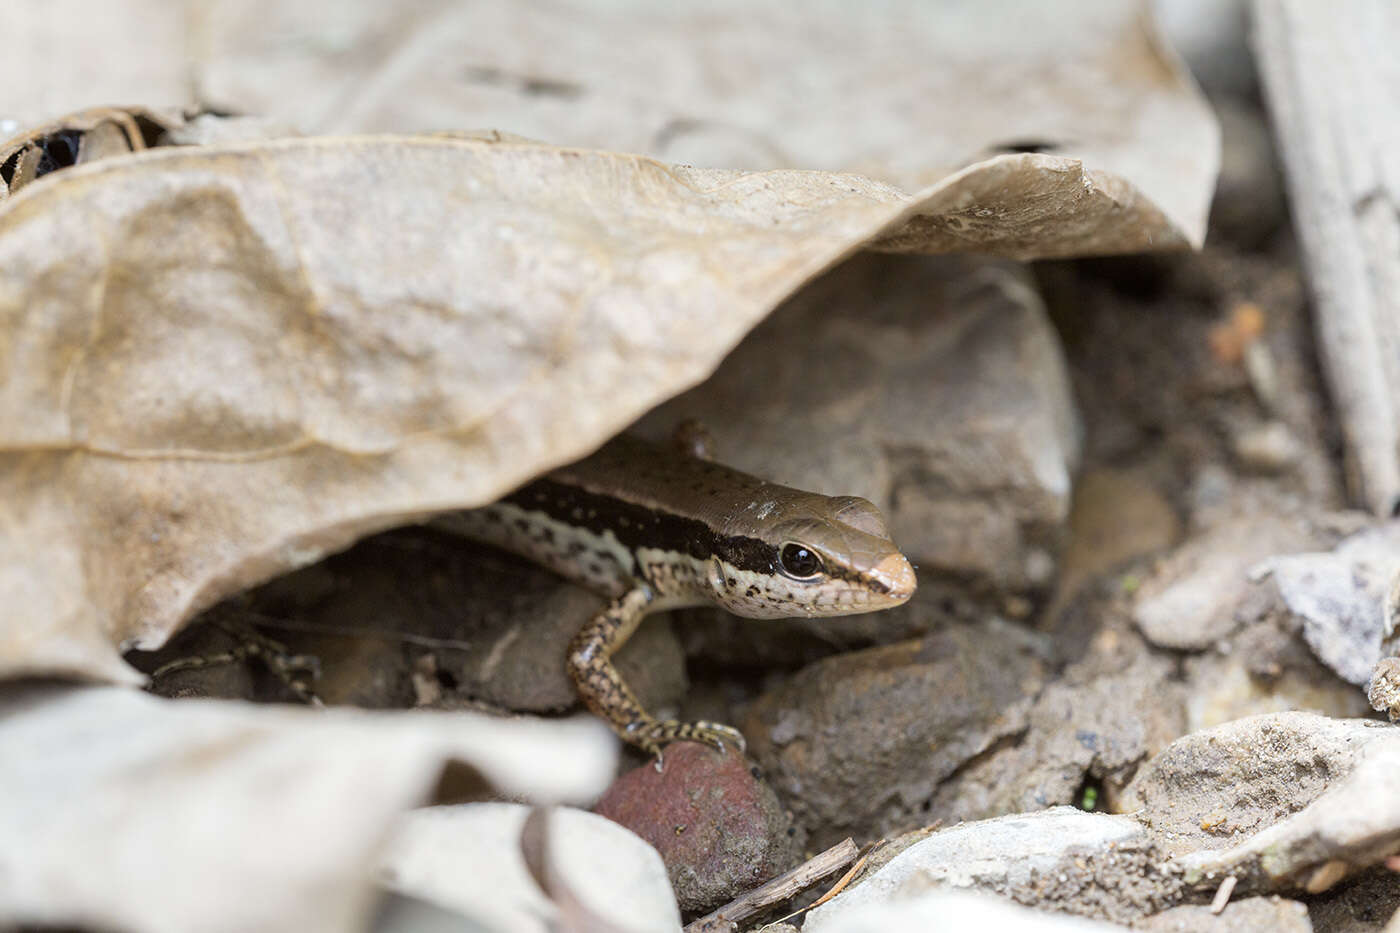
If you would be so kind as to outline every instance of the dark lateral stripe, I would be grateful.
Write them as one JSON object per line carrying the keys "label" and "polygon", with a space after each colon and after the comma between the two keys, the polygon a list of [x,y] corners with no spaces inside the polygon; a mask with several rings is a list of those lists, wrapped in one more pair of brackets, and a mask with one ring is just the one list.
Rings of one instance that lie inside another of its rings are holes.
{"label": "dark lateral stripe", "polygon": [[557,521],[586,529],[598,535],[610,530],[626,548],[634,552],[641,547],[656,548],[684,554],[703,560],[716,555],[738,569],[767,574],[776,573],[777,548],[757,538],[721,535],[700,520],[628,502],[548,479],[541,479],[514,492],[503,500],[525,510],[543,512]]}

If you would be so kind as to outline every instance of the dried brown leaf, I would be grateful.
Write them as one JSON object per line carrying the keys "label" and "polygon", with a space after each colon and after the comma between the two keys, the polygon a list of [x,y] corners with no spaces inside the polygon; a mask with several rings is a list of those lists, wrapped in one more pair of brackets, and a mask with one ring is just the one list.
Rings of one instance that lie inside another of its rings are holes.
{"label": "dried brown leaf", "polygon": [[[957,0],[883,0],[875,4],[734,0],[700,5],[617,2],[518,3],[513,0],[387,5],[369,0],[198,0],[175,7],[146,0],[116,0],[97,11],[79,1],[16,6],[6,17],[7,54],[0,58],[0,87],[19,89],[0,116],[31,123],[92,101],[92,71],[100,66],[106,100],[157,102],[258,114],[309,132],[336,134],[486,127],[560,144],[640,153],[674,163],[757,170],[796,168],[860,173],[914,192],[1000,153],[1038,153],[1081,160],[1098,183],[1112,175],[1169,218],[1173,235],[1093,250],[1165,249],[1202,240],[1219,157],[1219,131],[1204,99],[1157,34],[1146,0],[962,3]],[[52,68],[54,60],[85,62],[90,67]],[[1072,251],[1048,232],[1039,241]]]}
{"label": "dried brown leaf", "polygon": [[545,811],[511,803],[484,802],[457,806],[422,808],[403,817],[381,862],[381,876],[393,891],[437,904],[470,919],[470,928],[485,933],[625,933],[630,930],[680,932],[680,916],[664,864],[654,848],[620,825],[598,815],[565,807],[549,808],[545,831]]}
{"label": "dried brown leaf", "polygon": [[0,203],[47,173],[74,165],[87,164],[101,159],[143,150],[154,144],[159,135],[183,123],[183,117],[174,113],[161,113],[141,108],[102,107],[78,112],[40,126],[29,128],[19,135],[0,142]]}
{"label": "dried brown leaf", "polygon": [[[858,173],[915,192],[1001,153],[1037,153],[1081,159],[1094,177],[1116,176],[1169,217],[1177,236],[1137,248],[1160,249],[1182,240],[1200,245],[1218,164],[1219,134],[1209,107],[1155,30],[1147,2],[1084,0],[964,3],[957,0],[882,0],[876,3],[727,0],[696,5],[629,0],[608,3],[481,0],[469,4],[386,7],[371,0],[323,0],[294,4],[263,0],[214,0],[201,23],[197,72],[203,92],[226,106],[276,116],[318,133],[415,132],[425,128],[491,127],[558,144],[641,153],[675,163],[756,170],[796,168]],[[1038,238],[1042,248],[1061,242],[1048,232]],[[332,47],[325,29],[336,22]]]}
{"label": "dried brown leaf", "polygon": [[[326,711],[201,700],[172,703],[127,689],[100,687],[26,687],[10,684],[0,691],[0,798],[0,925],[153,931],[335,931],[365,928],[373,894],[373,871],[394,825],[408,808],[425,803],[448,759],[467,763],[486,786],[504,794],[545,802],[591,800],[608,782],[616,769],[617,743],[602,725],[583,716],[570,721],[506,720],[469,713]],[[466,838],[458,862],[482,853],[482,842]],[[636,839],[632,848],[657,858]]]}
{"label": "dried brown leaf", "polygon": [[14,608],[0,625],[0,673],[48,673],[131,680],[118,649],[157,646],[189,615],[233,592],[332,552],[370,531],[490,500],[531,476],[589,450],[655,404],[704,378],[753,324],[806,280],[863,243],[902,249],[976,247],[1019,253],[1045,235],[1061,246],[1075,236],[1132,241],[1162,217],[1149,205],[1103,187],[1074,161],[1035,155],[1004,156],[914,197],[860,176],[788,171],[753,173],[677,168],[639,157],[505,140],[393,137],[285,140],[241,145],[154,150],[53,173],[0,206],[0,523],[0,597]]}
{"label": "dried brown leaf", "polygon": [[33,185],[0,208],[0,542],[0,592],[11,610],[0,625],[0,670],[129,679],[116,647],[159,645],[182,619],[230,593],[344,546],[364,533],[443,510],[485,502],[542,469],[584,453],[660,399],[699,380],[770,306],[905,209],[897,191],[862,179],[801,172],[741,176],[708,188],[648,159],[530,145],[440,139],[297,140],[209,149],[164,149],[66,170]]}

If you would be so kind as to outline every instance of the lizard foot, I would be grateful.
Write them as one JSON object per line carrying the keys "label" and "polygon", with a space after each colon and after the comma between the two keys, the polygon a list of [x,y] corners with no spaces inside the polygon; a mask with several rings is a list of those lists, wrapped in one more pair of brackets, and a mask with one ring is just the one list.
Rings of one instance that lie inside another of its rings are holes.
{"label": "lizard foot", "polygon": [[223,664],[240,664],[252,659],[260,662],[301,701],[317,708],[324,705],[309,683],[320,677],[320,661],[313,656],[292,653],[285,645],[261,634],[249,626],[221,621],[211,622],[233,640],[233,647],[225,651],[181,657],[160,666],[150,673],[152,683],[177,671],[196,670]]}
{"label": "lizard foot", "polygon": [[653,720],[641,724],[626,737],[648,753],[656,756],[659,770],[662,760],[663,746],[676,741],[697,741],[712,745],[722,753],[726,750],[726,743],[733,745],[742,753],[746,750],[746,743],[741,733],[732,727],[719,723],[707,721],[685,722],[674,720]]}

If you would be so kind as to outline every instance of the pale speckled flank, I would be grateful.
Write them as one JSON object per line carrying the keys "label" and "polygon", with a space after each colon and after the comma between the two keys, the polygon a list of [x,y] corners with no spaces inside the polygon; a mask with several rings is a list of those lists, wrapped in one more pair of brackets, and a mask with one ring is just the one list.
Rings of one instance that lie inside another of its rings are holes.
{"label": "pale speckled flank", "polygon": [[524,509],[512,503],[502,502],[474,510],[445,516],[437,521],[454,531],[499,547],[537,562],[563,577],[606,595],[618,596],[635,585],[637,568],[633,554],[608,530],[600,535],[587,529],[554,519],[544,512]]}
{"label": "pale speckled flank", "polygon": [[684,606],[714,603],[713,593],[708,576],[710,561],[671,551],[644,547],[637,549],[634,555],[640,578],[649,584],[658,596],[659,604],[657,608],[678,608]]}

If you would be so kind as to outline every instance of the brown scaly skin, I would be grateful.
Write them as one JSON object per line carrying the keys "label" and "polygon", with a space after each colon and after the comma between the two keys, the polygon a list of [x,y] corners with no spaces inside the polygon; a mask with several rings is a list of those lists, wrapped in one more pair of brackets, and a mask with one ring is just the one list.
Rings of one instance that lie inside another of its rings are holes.
{"label": "brown scaly skin", "polygon": [[689,739],[743,747],[743,737],[728,725],[655,719],[642,708],[610,661],[648,613],[687,606],[716,605],[746,618],[826,617],[879,610],[907,602],[916,586],[912,568],[890,539],[883,517],[871,503],[855,497],[827,497],[769,483],[696,456],[705,446],[694,429],[686,433],[686,454],[623,436],[590,457],[539,479],[492,506],[440,518],[438,524],[537,561],[565,577],[610,597],[612,601],[580,630],[568,647],[567,670],[585,704],[627,741],[657,756],[668,742]]}

